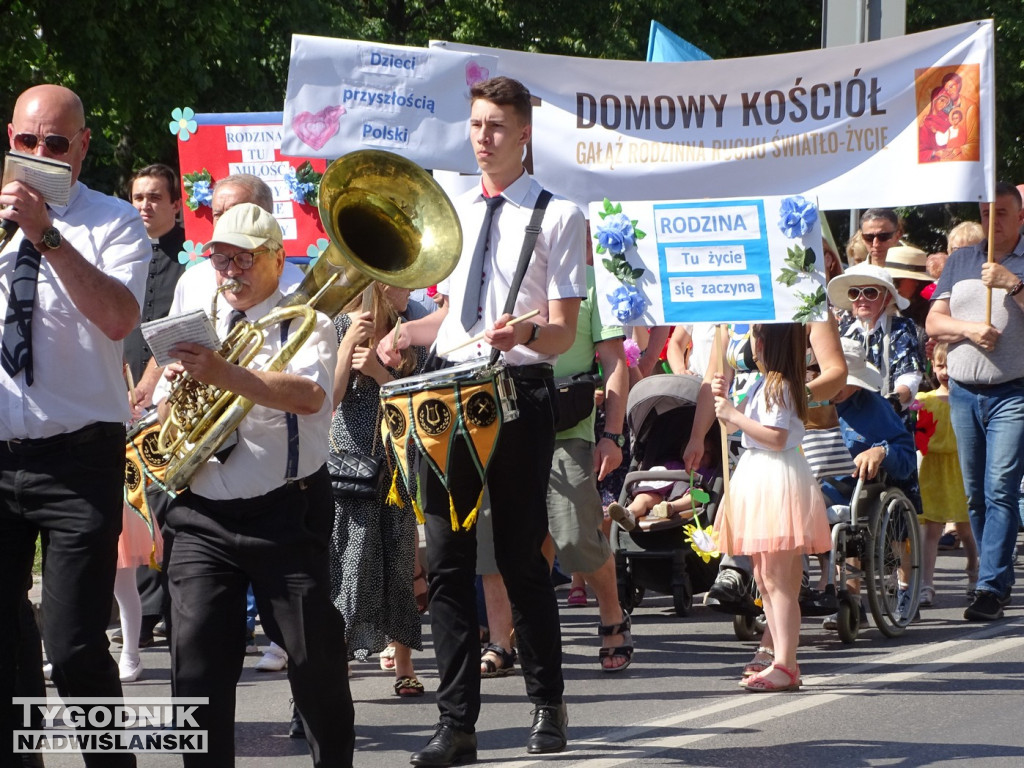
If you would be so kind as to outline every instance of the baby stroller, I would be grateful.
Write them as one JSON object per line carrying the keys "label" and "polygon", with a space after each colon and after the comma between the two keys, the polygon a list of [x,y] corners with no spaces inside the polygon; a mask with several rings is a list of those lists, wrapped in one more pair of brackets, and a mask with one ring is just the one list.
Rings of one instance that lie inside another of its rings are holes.
{"label": "baby stroller", "polygon": [[[718,557],[707,563],[690,546],[683,528],[689,521],[677,516],[669,519],[669,525],[645,532],[639,526],[628,532],[616,522],[612,523],[609,536],[615,558],[619,600],[628,613],[640,604],[647,590],[672,596],[675,613],[683,618],[691,611],[694,593],[704,592],[713,582],[718,571]],[[701,379],[691,375],[656,375],[641,380],[630,391],[627,403],[627,425],[631,440],[632,459],[620,493],[619,503],[626,507],[632,498],[632,489],[638,481],[690,481],[690,473],[680,470],[645,471],[665,456],[680,457],[691,432]],[[711,488],[703,487],[711,498],[699,513],[702,526],[706,527],[712,522],[722,491],[722,480],[719,472]]]}

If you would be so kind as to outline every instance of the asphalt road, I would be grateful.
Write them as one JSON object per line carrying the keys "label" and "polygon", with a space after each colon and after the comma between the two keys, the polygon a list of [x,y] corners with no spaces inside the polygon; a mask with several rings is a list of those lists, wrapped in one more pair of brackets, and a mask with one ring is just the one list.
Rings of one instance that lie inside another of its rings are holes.
{"label": "asphalt road", "polygon": [[[737,641],[728,620],[699,606],[687,619],[676,618],[668,596],[649,595],[633,613],[636,659],[627,672],[602,674],[597,663],[596,607],[567,609],[560,591],[570,729],[570,747],[563,753],[536,760],[524,752],[532,716],[521,676],[483,681],[484,705],[479,727],[480,765],[609,768],[616,766],[816,767],[821,766],[973,766],[1018,768],[1024,761],[1024,588],[1001,620],[987,625],[964,622],[963,550],[940,554],[936,580],[937,602],[899,639],[886,639],[870,626],[848,647],[810,618],[804,620],[800,661],[805,685],[800,693],[753,695],[737,689],[738,675],[756,643]],[[392,676],[373,663],[355,664],[351,684],[358,718],[356,766],[396,768],[431,737],[437,714],[432,693],[436,685],[428,621],[424,622],[424,652],[416,655],[417,670],[429,693],[421,699],[398,699],[391,691]],[[255,672],[256,657],[247,657],[239,688],[236,737],[239,766],[310,766],[305,743],[286,738],[290,709],[286,674]],[[169,696],[169,658],[165,644],[142,650],[146,669],[140,681],[126,686],[126,696]],[[159,768],[181,764],[174,756],[139,755],[139,765]],[[52,768],[83,765],[78,756],[49,755],[45,763]]]}

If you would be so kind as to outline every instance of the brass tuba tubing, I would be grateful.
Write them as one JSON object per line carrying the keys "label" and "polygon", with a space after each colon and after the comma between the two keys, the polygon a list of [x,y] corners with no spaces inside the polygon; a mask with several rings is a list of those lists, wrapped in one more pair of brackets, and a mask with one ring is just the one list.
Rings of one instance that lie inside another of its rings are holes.
{"label": "brass tuba tubing", "polygon": [[[246,366],[262,346],[263,334],[268,327],[302,317],[302,324],[263,370],[281,371],[315,328],[315,309],[333,318],[372,281],[412,289],[434,285],[453,271],[462,251],[462,232],[455,209],[445,193],[425,169],[393,153],[377,150],[360,150],[333,161],[322,177],[318,197],[320,217],[331,244],[309,270],[299,287],[267,315],[254,323],[240,322],[225,341],[220,353],[227,359]],[[253,405],[250,400],[200,384],[189,377],[188,393],[176,385],[168,400],[183,410],[167,420],[160,434],[160,449],[170,455],[164,482],[172,489],[182,489],[237,428]]]}

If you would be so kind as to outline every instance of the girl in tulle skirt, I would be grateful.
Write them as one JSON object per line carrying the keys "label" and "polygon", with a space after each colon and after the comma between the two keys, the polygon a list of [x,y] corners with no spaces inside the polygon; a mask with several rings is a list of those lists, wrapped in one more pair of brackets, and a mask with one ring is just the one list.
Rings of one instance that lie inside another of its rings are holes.
{"label": "girl in tulle skirt", "polygon": [[716,414],[730,430],[741,429],[744,451],[735,469],[727,497],[715,523],[720,549],[730,555],[750,555],[775,648],[775,663],[745,681],[744,687],[750,692],[798,691],[800,680],[796,658],[800,621],[799,596],[802,574],[802,556],[830,550],[831,544],[823,497],[800,447],[807,408],[805,390],[807,337],[804,327],[798,324],[755,325],[752,334],[753,351],[762,377],[751,387],[739,409],[729,399],[724,375],[716,375],[712,383]]}

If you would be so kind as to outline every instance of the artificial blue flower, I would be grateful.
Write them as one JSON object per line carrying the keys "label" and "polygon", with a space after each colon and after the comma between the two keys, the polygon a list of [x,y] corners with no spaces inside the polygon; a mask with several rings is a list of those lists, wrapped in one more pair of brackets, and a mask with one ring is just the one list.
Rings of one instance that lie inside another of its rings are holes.
{"label": "artificial blue flower", "polygon": [[623,285],[607,296],[610,303],[613,313],[619,322],[625,324],[632,322],[643,315],[647,307],[647,302],[643,295],[633,286]]}
{"label": "artificial blue flower", "polygon": [[212,206],[212,190],[209,182],[204,180],[199,180],[192,183],[191,196],[199,205]]}
{"label": "artificial blue flower", "polygon": [[193,119],[195,115],[194,111],[188,107],[182,108],[175,108],[172,112],[172,122],[169,123],[170,132],[175,135],[182,141],[188,141],[191,135],[197,131],[197,122]]}
{"label": "artificial blue flower", "polygon": [[327,248],[330,242],[327,238],[319,238],[314,244],[310,244],[307,248],[307,256],[310,260],[309,265],[311,267]]}
{"label": "artificial blue flower", "polygon": [[622,254],[631,246],[636,243],[636,234],[631,221],[625,214],[619,213],[606,217],[598,227],[594,236],[598,239],[598,244],[612,254]]}
{"label": "artificial blue flower", "polygon": [[301,182],[297,179],[295,170],[291,169],[285,173],[284,177],[294,201],[300,204],[306,204],[308,199],[316,190],[315,184],[308,182]]}
{"label": "artificial blue flower", "polygon": [[815,205],[801,196],[792,196],[783,199],[780,210],[780,219],[778,225],[786,237],[794,239],[804,237],[818,219],[818,212]]}
{"label": "artificial blue flower", "polygon": [[182,249],[177,256],[179,263],[186,265],[187,270],[198,263],[205,249],[204,244],[199,242],[195,242],[188,240],[183,243]]}

